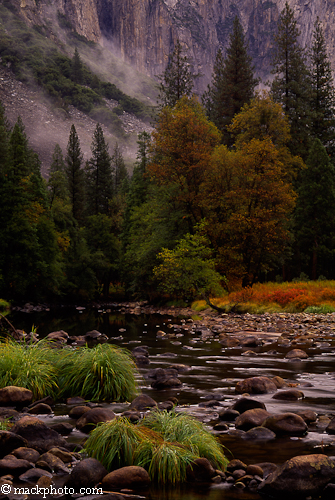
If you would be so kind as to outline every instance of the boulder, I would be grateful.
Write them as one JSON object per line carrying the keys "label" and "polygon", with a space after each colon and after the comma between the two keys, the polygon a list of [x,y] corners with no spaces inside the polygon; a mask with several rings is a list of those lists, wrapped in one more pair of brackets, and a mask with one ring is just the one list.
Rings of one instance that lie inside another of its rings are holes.
{"label": "boulder", "polygon": [[49,333],[46,337],[46,339],[47,339],[55,343],[55,344],[64,345],[66,344],[69,337],[68,333],[62,330],[58,331],[57,331]]}
{"label": "boulder", "polygon": [[69,417],[73,419],[78,419],[86,412],[90,410],[90,407],[81,405],[80,406],[76,406],[72,408],[71,409],[69,412]]}
{"label": "boulder", "polygon": [[220,412],[219,413],[219,419],[225,421],[231,422],[236,420],[236,418],[241,414],[236,410],[230,409],[226,409]]}
{"label": "boulder", "polygon": [[246,337],[241,339],[240,344],[243,347],[255,347],[263,345],[261,339],[255,336],[248,336]]}
{"label": "boulder", "polygon": [[157,380],[153,382],[152,381],[151,387],[158,390],[162,390],[172,388],[180,387],[183,383],[177,378],[171,377],[161,380]]}
{"label": "boulder", "polygon": [[272,431],[271,430],[264,427],[258,426],[260,427],[255,427],[245,432],[245,433],[242,437],[243,439],[248,440],[264,440],[264,441],[268,440],[272,440],[276,438],[276,434]]}
{"label": "boulder", "polygon": [[83,414],[77,421],[76,426],[77,429],[83,432],[88,433],[100,422],[106,422],[112,420],[116,417],[114,412],[111,409],[99,407],[90,409]]}
{"label": "boulder", "polygon": [[21,408],[30,404],[33,397],[33,393],[29,390],[25,388],[21,387],[13,386],[8,386],[0,389],[0,406],[13,406]]}
{"label": "boulder", "polygon": [[66,482],[66,485],[75,489],[75,491],[80,488],[86,488],[93,487],[99,483],[107,475],[107,471],[103,465],[99,461],[94,458],[86,458],[74,466],[71,473]]}
{"label": "boulder", "polygon": [[39,459],[36,463],[37,466],[39,462],[46,462],[54,472],[61,472],[68,473],[69,471],[66,467],[63,461],[57,456],[49,452],[45,452],[47,453],[42,454]]}
{"label": "boulder", "polygon": [[69,452],[55,447],[56,448],[52,448],[47,452],[50,454],[54,455],[54,456],[59,458],[63,463],[70,463],[74,461],[75,461],[75,459],[73,455]]}
{"label": "boulder", "polygon": [[272,415],[266,418],[262,425],[263,426],[271,430],[278,436],[284,435],[293,436],[299,436],[304,435],[307,431],[307,425],[303,418],[293,413],[285,413],[279,414]]}
{"label": "boulder", "polygon": [[26,460],[32,463],[36,463],[40,456],[39,452],[35,450],[32,448],[25,447],[21,447],[16,449],[11,453],[17,458]]}
{"label": "boulder", "polygon": [[246,411],[255,408],[262,408],[262,409],[266,410],[266,407],[264,403],[247,397],[240,397],[231,407],[231,409],[237,411],[241,414]]}
{"label": "boulder", "polygon": [[318,417],[317,413],[311,410],[305,409],[307,410],[304,410],[296,412],[296,414],[302,417],[307,424],[315,423]]}
{"label": "boulder", "polygon": [[244,393],[257,394],[263,394],[275,392],[277,391],[277,387],[273,381],[267,377],[260,376],[258,377],[254,377],[248,378],[238,382],[235,387],[235,392],[242,394]]}
{"label": "boulder", "polygon": [[43,403],[39,403],[35,405],[28,410],[27,413],[32,414],[51,414],[53,411],[51,407],[47,404]]}
{"label": "boulder", "polygon": [[28,447],[33,448],[42,453],[53,447],[66,447],[66,440],[55,431],[47,426],[45,423],[36,417],[30,416],[24,416],[19,420],[18,420],[12,430],[12,432],[26,439]]}
{"label": "boulder", "polygon": [[272,399],[280,400],[285,401],[296,401],[304,398],[304,393],[301,391],[294,389],[287,389],[289,390],[279,391],[274,395],[273,394]]}
{"label": "boulder", "polygon": [[21,447],[26,447],[27,443],[26,439],[10,431],[0,430],[0,458],[2,458],[10,453],[14,450]]}
{"label": "boulder", "polygon": [[335,418],[333,417],[330,421],[325,430],[327,433],[332,435],[335,434]]}
{"label": "boulder", "polygon": [[208,459],[204,458],[197,458],[192,464],[187,467],[186,471],[187,481],[192,482],[210,482],[212,478],[216,475],[216,471],[211,464]]}
{"label": "boulder", "polygon": [[19,480],[23,482],[27,482],[36,483],[40,478],[41,477],[45,476],[49,478],[53,477],[51,473],[45,470],[37,468],[32,468],[27,471],[19,476]]}
{"label": "boulder", "polygon": [[24,473],[33,467],[33,464],[26,460],[19,459],[9,454],[8,456],[0,460],[0,477],[8,474],[14,475],[12,476],[17,477]]}
{"label": "boulder", "polygon": [[279,376],[276,376],[271,379],[275,384],[278,389],[280,389],[284,387],[287,387],[287,384],[283,378]]}
{"label": "boulder", "polygon": [[150,483],[150,478],[148,472],[144,468],[136,466],[127,466],[113,471],[106,475],[102,480],[102,486],[103,490],[108,490],[128,488],[132,489],[135,488],[147,487]]}
{"label": "boulder", "polygon": [[157,402],[152,398],[150,396],[143,394],[141,394],[135,398],[131,403],[128,409],[129,410],[131,410],[144,411],[157,406]]}
{"label": "boulder", "polygon": [[286,462],[270,475],[259,485],[258,492],[262,495],[277,499],[304,499],[310,496],[320,495],[322,491],[335,477],[335,461],[323,454],[306,455],[294,457]]}
{"label": "boulder", "polygon": [[68,435],[73,431],[74,427],[70,423],[66,422],[58,422],[54,424],[49,425],[51,426],[49,427],[54,430],[58,433],[63,436],[67,436]]}
{"label": "boulder", "polygon": [[240,429],[246,431],[247,431],[255,427],[261,426],[265,420],[270,414],[266,410],[259,408],[254,408],[243,413],[236,419],[235,424],[236,429]]}
{"label": "boulder", "polygon": [[288,359],[295,359],[293,358],[300,359],[306,359],[309,357],[305,351],[300,349],[293,349],[287,353],[285,357]]}

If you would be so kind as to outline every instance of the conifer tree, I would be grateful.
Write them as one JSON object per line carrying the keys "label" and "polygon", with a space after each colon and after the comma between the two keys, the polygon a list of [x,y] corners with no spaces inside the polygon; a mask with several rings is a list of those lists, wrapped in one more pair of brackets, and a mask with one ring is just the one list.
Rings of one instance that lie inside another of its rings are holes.
{"label": "conifer tree", "polygon": [[319,18],[317,18],[314,28],[311,55],[311,80],[312,94],[311,98],[312,118],[312,135],[319,139],[328,152],[334,156],[335,142],[335,94],[330,61],[328,57],[325,40],[321,24]]}
{"label": "conifer tree", "polygon": [[248,49],[244,37],[243,29],[237,16],[236,16],[233,23],[233,29],[231,34],[229,44],[225,58],[223,58],[221,50],[218,51],[215,63],[212,84],[209,88],[205,96],[204,101],[207,111],[209,117],[223,134],[223,142],[231,147],[233,141],[230,134],[227,129],[236,113],[238,113],[244,104],[249,102],[253,96],[255,87],[258,81],[254,78],[253,67],[251,58],[248,54]]}
{"label": "conifer tree", "polygon": [[159,99],[162,108],[166,106],[173,107],[184,95],[189,97],[192,95],[194,84],[194,80],[200,75],[191,73],[189,58],[185,55],[182,47],[178,38],[173,51],[169,58],[167,66],[163,74],[159,76],[160,84],[158,85],[159,93]]}
{"label": "conifer tree", "polygon": [[112,160],[109,154],[108,145],[105,140],[101,125],[97,123],[91,147],[92,155],[91,159],[87,163],[85,168],[86,178],[86,183],[87,205],[89,215],[96,215],[100,213],[108,215],[109,209],[109,204],[112,198],[113,191],[112,184]]}
{"label": "conifer tree", "polygon": [[304,52],[298,40],[300,33],[297,26],[293,11],[286,1],[285,7],[281,14],[278,25],[278,31],[275,37],[275,53],[273,63],[273,72],[275,77],[272,83],[271,89],[274,100],[282,104],[285,112],[289,119],[291,134],[291,141],[289,146],[293,155],[299,155],[305,160],[309,150],[311,117],[309,104],[310,100],[310,78],[306,65]]}
{"label": "conifer tree", "polygon": [[82,84],[83,82],[83,67],[81,59],[77,48],[75,48],[74,56],[73,57],[71,62],[72,78],[73,81],[78,84]]}
{"label": "conifer tree", "polygon": [[114,176],[113,189],[114,195],[120,194],[123,189],[124,185],[129,179],[129,177],[122,153],[122,152],[117,142],[113,151],[112,160],[111,158]]}
{"label": "conifer tree", "polygon": [[335,217],[335,169],[319,139],[315,139],[306,162],[307,169],[302,170],[295,212],[296,239],[302,268],[312,279],[316,279],[321,274],[328,277],[330,272],[334,272]]}
{"label": "conifer tree", "polygon": [[53,202],[56,197],[63,199],[63,200],[69,197],[66,174],[65,173],[65,163],[63,158],[63,154],[59,144],[56,143],[52,158],[52,162],[49,169],[48,189],[49,193],[50,200],[50,204],[52,207]]}
{"label": "conifer tree", "polygon": [[80,143],[74,124],[72,124],[67,147],[66,162],[65,170],[68,181],[68,187],[70,195],[70,200],[72,208],[72,214],[75,219],[80,222],[83,220],[84,214],[85,195],[84,178],[84,171],[82,167],[83,156],[80,147]]}

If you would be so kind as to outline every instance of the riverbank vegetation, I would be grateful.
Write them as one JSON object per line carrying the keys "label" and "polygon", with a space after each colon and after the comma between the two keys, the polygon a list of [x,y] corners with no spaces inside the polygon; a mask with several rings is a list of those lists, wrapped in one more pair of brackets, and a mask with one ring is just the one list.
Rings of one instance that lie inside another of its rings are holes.
{"label": "riverbank vegetation", "polygon": [[68,348],[57,348],[51,340],[46,339],[36,342],[20,343],[6,339],[0,343],[0,387],[13,386],[23,387],[32,391],[34,401],[49,396],[59,401],[72,396],[79,396],[96,401],[129,401],[137,394],[136,367],[129,352],[111,345],[98,345],[91,349],[81,347],[76,349]]}
{"label": "riverbank vegetation", "polygon": [[98,425],[90,434],[84,448],[88,455],[99,460],[109,471],[120,467],[134,465],[144,467],[148,472],[152,481],[164,484],[174,484],[186,480],[187,467],[192,465],[198,457],[207,458],[215,469],[225,470],[228,461],[219,442],[205,427],[202,423],[189,415],[165,410],[163,411],[152,411],[136,425],[130,423],[128,419],[123,417]]}
{"label": "riverbank vegetation", "polygon": [[[111,291],[122,288],[125,298],[142,298],[157,301],[205,299],[209,305],[211,297],[226,294],[223,303],[227,310],[241,310],[247,302],[265,310],[305,310],[309,307],[331,308],[330,298],[298,285],[287,285],[285,291],[260,292],[258,283],[277,280],[292,282],[298,275],[313,279],[335,279],[335,97],[330,66],[320,22],[316,22],[309,64],[299,43],[299,35],[293,13],[287,2],[278,22],[278,32],[275,38],[274,79],[270,92],[255,92],[256,82],[239,20],[234,21],[226,58],[218,53],[211,84],[201,102],[193,93],[194,76],[180,42],[176,43],[167,69],[160,79],[161,105],[151,136],[145,132],[139,134],[137,159],[130,179],[118,144],[111,152],[98,122],[92,138],[92,157],[84,164],[77,131],[72,124],[66,152],[56,145],[47,183],[41,176],[39,159],[30,147],[21,118],[12,129],[8,126],[4,112],[0,110],[0,295],[8,300],[89,301],[97,299],[111,299]],[[74,81],[89,77],[76,52],[71,64]],[[181,88],[178,83],[186,71],[188,84]],[[220,116],[231,117],[222,122]]]}
{"label": "riverbank vegetation", "polygon": [[[218,298],[212,300],[215,306],[220,308],[225,312],[253,313],[280,312],[284,312],[295,313],[300,312],[325,314],[335,312],[335,281],[327,281],[322,279],[318,281],[306,281],[294,280],[293,282],[256,284],[252,287],[248,287],[238,291],[227,293],[222,297]],[[208,304],[203,300],[193,301],[192,308],[197,311],[200,311],[208,308]]]}

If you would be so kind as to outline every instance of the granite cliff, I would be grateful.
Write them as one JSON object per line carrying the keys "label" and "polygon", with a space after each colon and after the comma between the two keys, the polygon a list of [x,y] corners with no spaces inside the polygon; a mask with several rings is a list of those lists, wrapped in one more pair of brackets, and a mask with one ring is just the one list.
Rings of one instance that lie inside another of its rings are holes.
{"label": "granite cliff", "polygon": [[[285,4],[285,0],[52,0],[11,0],[19,6],[22,13],[29,22],[34,23],[52,21],[55,10],[60,12],[69,20],[76,31],[88,39],[103,44],[107,41],[112,42],[114,49],[126,61],[132,64],[138,70],[152,76],[162,73],[165,67],[175,40],[179,38],[193,62],[195,71],[200,72],[205,76],[198,83],[204,88],[211,75],[216,52],[220,46],[224,49],[227,45],[233,19],[238,14],[245,31],[258,76],[264,81],[269,77],[273,44],[273,37],[279,15]],[[333,68],[335,67],[335,36],[333,27],[335,23],[335,0],[287,0],[294,11],[301,34],[301,42],[303,46],[309,46],[315,20],[319,16],[324,30],[330,58]]]}

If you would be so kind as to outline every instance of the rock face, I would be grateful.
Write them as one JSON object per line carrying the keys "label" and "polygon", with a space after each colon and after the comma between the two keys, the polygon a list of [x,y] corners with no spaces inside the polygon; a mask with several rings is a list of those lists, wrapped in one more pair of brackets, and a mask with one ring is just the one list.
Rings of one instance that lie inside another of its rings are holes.
{"label": "rock face", "polygon": [[287,498],[306,498],[311,495],[320,494],[323,489],[335,476],[335,462],[325,455],[319,454],[312,454],[314,455],[298,456],[287,461],[280,467],[263,481],[259,487],[258,491],[263,495],[278,499]]}
{"label": "rock face", "polygon": [[[119,52],[120,56],[140,71],[152,76],[162,73],[166,66],[169,54],[173,49],[174,43],[178,38],[194,64],[194,70],[204,75],[198,82],[199,89],[204,89],[212,73],[214,60],[219,46],[225,50],[229,42],[229,36],[235,15],[239,16],[249,44],[249,51],[254,61],[257,74],[265,81],[269,78],[273,46],[273,38],[279,16],[285,5],[285,0],[198,0],[194,1],[188,0],[53,0],[53,11],[48,0],[12,0],[20,9],[25,18],[34,23],[42,23],[42,19],[55,21],[58,12],[67,18],[78,33],[93,41],[111,41],[115,50]],[[314,23],[318,15],[323,26],[332,64],[335,68],[335,37],[333,28],[335,17],[334,0],[288,0],[288,4],[294,11],[301,34],[301,46],[310,46]]]}

